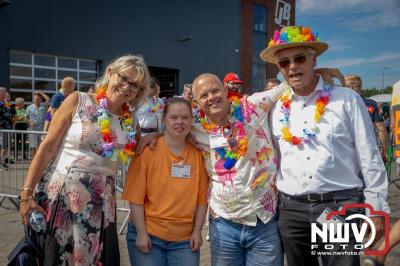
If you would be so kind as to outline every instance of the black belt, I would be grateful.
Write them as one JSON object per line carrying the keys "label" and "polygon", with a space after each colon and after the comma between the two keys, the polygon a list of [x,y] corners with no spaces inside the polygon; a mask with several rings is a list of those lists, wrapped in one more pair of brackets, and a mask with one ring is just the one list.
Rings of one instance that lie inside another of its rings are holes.
{"label": "black belt", "polygon": [[346,199],[359,197],[362,196],[363,192],[361,188],[352,188],[354,189],[349,189],[324,193],[320,194],[316,193],[309,193],[301,195],[290,195],[283,192],[280,192],[281,196],[294,200],[301,201],[312,202],[323,201],[342,200]]}
{"label": "black belt", "polygon": [[156,128],[141,128],[141,133],[147,133],[158,132],[158,129]]}

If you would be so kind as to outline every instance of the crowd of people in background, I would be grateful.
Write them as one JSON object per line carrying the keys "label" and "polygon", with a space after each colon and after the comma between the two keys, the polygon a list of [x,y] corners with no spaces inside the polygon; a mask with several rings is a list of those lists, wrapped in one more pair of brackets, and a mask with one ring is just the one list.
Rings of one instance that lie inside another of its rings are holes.
{"label": "crowd of people in background", "polygon": [[[15,159],[21,158],[28,161],[34,157],[41,142],[47,136],[42,133],[47,131],[52,117],[55,113],[65,98],[76,89],[76,81],[71,77],[65,77],[61,82],[61,88],[51,98],[42,91],[37,91],[33,94],[32,103],[27,106],[24,98],[20,97],[13,99],[5,87],[0,87],[0,129],[15,130],[19,130],[14,132],[2,133],[1,153],[2,167],[7,170],[10,164],[15,163]],[[30,131],[29,135],[19,131]],[[10,152],[14,154],[9,155]]]}

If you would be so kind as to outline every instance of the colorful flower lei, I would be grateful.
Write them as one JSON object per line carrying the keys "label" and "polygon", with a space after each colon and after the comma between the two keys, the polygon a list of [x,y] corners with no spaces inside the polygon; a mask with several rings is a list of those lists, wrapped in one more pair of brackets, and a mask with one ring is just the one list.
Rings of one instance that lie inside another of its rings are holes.
{"label": "colorful flower lei", "polygon": [[[234,122],[231,127],[220,127],[208,122],[203,112],[199,120],[204,130],[209,133],[212,132],[217,132],[221,128],[223,131],[223,135],[227,137],[228,147],[223,147],[215,148],[219,156],[225,160],[224,164],[224,168],[228,170],[232,168],[240,158],[246,154],[247,150],[247,137],[245,133],[244,126],[244,119],[241,105],[240,101],[238,97],[231,97],[230,115],[234,118]],[[236,134],[230,130],[236,130]]]}
{"label": "colorful flower lei", "polygon": [[272,39],[268,42],[268,47],[271,47],[276,45],[290,43],[313,42],[319,42],[320,40],[317,32],[312,32],[311,28],[294,26],[289,26],[282,29],[281,32],[277,30],[274,31],[274,35]]}
{"label": "colorful flower lei", "polygon": [[315,113],[314,115],[315,127],[311,129],[311,131],[305,128],[303,130],[303,137],[294,136],[291,132],[289,128],[289,123],[291,104],[291,94],[289,90],[288,90],[281,96],[280,100],[282,103],[280,110],[283,116],[280,120],[283,125],[281,129],[282,135],[282,139],[294,145],[298,145],[304,142],[310,142],[319,132],[318,124],[325,111],[326,107],[329,102],[332,88],[331,86],[324,86],[323,92],[318,97],[315,103]]}
{"label": "colorful flower lei", "polygon": [[147,108],[148,112],[152,113],[156,113],[164,108],[164,104],[162,100],[160,98],[154,97],[149,98],[149,96],[146,100]]}
{"label": "colorful flower lei", "polygon": [[106,88],[102,87],[97,89],[95,96],[95,101],[99,104],[100,108],[98,110],[99,115],[97,121],[103,141],[102,145],[102,149],[101,156],[111,159],[112,161],[116,161],[118,157],[124,165],[127,161],[128,157],[133,157],[135,154],[136,139],[135,138],[134,123],[133,119],[129,110],[129,106],[125,103],[122,107],[123,112],[122,121],[122,126],[124,131],[127,132],[127,142],[122,150],[115,149],[115,137],[110,127],[111,122],[110,119],[110,114],[107,108],[108,108],[109,100],[106,95]]}

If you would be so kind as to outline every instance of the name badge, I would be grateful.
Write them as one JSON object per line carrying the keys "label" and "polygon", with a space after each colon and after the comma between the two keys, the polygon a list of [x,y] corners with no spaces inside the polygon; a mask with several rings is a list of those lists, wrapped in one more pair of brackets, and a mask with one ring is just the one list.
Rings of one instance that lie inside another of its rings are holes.
{"label": "name badge", "polygon": [[192,177],[190,175],[191,165],[181,164],[172,164],[171,172],[171,176],[173,177],[180,178],[188,178]]}
{"label": "name badge", "polygon": [[[341,224],[345,223],[345,221],[342,217],[338,216],[332,216],[330,220],[327,220],[327,215],[332,211],[328,206],[315,221],[321,225],[325,223],[328,224],[328,231],[330,228],[329,224]],[[335,236],[336,234],[336,226],[335,226],[333,227],[332,227],[334,232],[333,233]]]}
{"label": "name badge", "polygon": [[223,133],[217,132],[212,132],[209,136],[210,148],[213,149],[221,147],[226,147],[228,146],[227,139],[221,134]]}

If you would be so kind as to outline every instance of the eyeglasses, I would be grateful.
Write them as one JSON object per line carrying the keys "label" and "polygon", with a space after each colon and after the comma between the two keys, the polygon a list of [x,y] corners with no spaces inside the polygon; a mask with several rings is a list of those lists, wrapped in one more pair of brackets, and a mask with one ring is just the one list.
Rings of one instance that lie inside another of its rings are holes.
{"label": "eyeglasses", "polygon": [[129,85],[128,87],[130,91],[136,92],[142,89],[141,88],[133,82],[130,82],[128,79],[128,78],[121,74],[116,71],[114,71],[118,76],[117,81],[120,85],[125,86],[125,85]]}
{"label": "eyeglasses", "polygon": [[281,68],[285,68],[289,66],[291,63],[292,62],[298,65],[305,63],[307,56],[304,54],[295,55],[295,56],[291,58],[286,58],[279,61],[278,62],[278,63]]}

